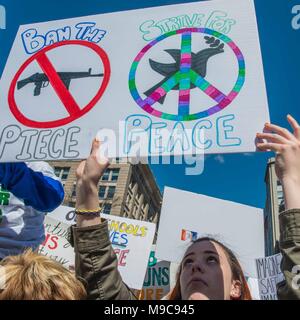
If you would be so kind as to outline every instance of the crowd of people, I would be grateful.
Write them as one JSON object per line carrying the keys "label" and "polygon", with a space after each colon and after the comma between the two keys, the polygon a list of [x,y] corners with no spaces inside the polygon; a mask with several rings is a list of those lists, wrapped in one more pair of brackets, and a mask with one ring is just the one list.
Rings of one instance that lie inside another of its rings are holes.
{"label": "crowd of people", "polygon": [[[35,249],[43,240],[43,224],[44,212],[51,211],[63,201],[63,188],[49,167],[45,165],[34,169],[32,164],[17,163],[7,164],[0,164],[0,180],[3,190],[11,194],[12,202],[1,203],[2,217],[0,228],[0,299],[36,299],[67,300],[78,299],[129,300],[137,299],[134,293],[123,281],[117,267],[117,259],[109,238],[108,223],[101,218],[98,197],[98,182],[109,164],[108,159],[101,157],[99,151],[101,144],[96,138],[92,144],[91,154],[86,160],[81,162],[76,172],[77,177],[76,204],[76,224],[70,228],[69,241],[75,250],[75,274],[69,271],[56,262],[38,254]],[[288,115],[287,119],[291,126],[292,132],[276,125],[267,123],[262,133],[258,133],[256,139],[257,148],[263,151],[272,151],[276,153],[276,173],[283,186],[286,210],[280,213],[280,249],[283,256],[281,266],[285,280],[277,285],[278,299],[300,299],[300,286],[295,285],[294,278],[296,274],[292,271],[300,264],[300,126],[294,118]],[[198,238],[188,247],[180,264],[175,285],[165,298],[171,300],[252,300],[251,294],[241,266],[235,254],[223,244],[212,238]]]}

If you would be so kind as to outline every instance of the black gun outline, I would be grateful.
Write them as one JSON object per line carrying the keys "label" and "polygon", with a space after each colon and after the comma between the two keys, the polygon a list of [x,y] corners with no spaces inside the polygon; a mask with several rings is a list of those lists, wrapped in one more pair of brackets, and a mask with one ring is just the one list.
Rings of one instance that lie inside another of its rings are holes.
{"label": "black gun outline", "polygon": [[[19,90],[21,89],[28,84],[33,83],[35,84],[34,95],[35,96],[39,96],[41,93],[41,89],[47,87],[49,84],[49,79],[47,75],[43,73],[36,73],[26,78],[21,80],[17,82],[17,89]],[[89,72],[57,72],[58,75],[64,84],[67,89],[68,90],[69,90],[70,84],[72,79],[76,79],[88,77],[103,77],[104,75],[103,73],[97,74],[91,74],[92,69],[90,67],[88,71]]]}

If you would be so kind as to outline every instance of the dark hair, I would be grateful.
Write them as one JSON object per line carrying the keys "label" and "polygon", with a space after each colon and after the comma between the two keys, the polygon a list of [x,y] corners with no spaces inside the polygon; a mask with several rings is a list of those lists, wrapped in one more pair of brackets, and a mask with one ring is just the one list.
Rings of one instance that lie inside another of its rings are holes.
{"label": "dark hair", "polygon": [[[204,237],[196,240],[190,245],[190,248],[193,244],[205,241],[210,241],[215,243],[219,245],[224,251],[227,257],[231,270],[234,280],[240,281],[241,285],[241,296],[236,300],[252,300],[251,294],[245,277],[242,269],[238,260],[233,252],[223,244],[213,238],[209,237]],[[182,270],[182,262],[181,262],[177,273],[176,280],[176,285],[168,295],[167,298],[170,300],[182,300],[181,294],[180,279],[181,274]]]}

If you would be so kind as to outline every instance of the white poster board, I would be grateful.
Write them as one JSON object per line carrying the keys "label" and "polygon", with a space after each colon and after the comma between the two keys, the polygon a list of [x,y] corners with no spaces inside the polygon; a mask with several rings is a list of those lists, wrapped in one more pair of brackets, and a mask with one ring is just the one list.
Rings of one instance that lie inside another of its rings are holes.
{"label": "white poster board", "polygon": [[277,300],[277,290],[276,285],[280,282],[284,280],[284,276],[281,270],[280,266],[282,258],[281,253],[274,255],[257,259],[256,260],[257,271],[258,279],[259,291],[261,300]]}
{"label": "white poster board", "polygon": [[67,237],[69,225],[58,220],[57,219],[46,216],[44,221],[45,233],[45,241],[40,245],[38,250],[39,254],[44,255],[60,263],[68,269],[73,269],[75,260],[74,259],[74,250],[68,242]]}
{"label": "white poster board", "polygon": [[157,242],[157,249],[156,254],[158,258],[169,261],[176,262],[180,262],[191,241],[201,237],[209,235],[222,242],[235,252],[244,270],[246,276],[252,277],[256,278],[256,272],[255,259],[264,255],[264,235],[263,210],[261,209],[240,204],[172,188],[166,187],[164,193]]}
{"label": "white poster board", "polygon": [[[139,157],[163,155],[202,154],[204,148],[206,153],[249,152],[255,151],[255,134],[263,129],[264,123],[269,121],[268,107],[256,18],[253,0],[213,0],[105,14],[26,25],[20,26],[1,80],[0,162],[15,161],[73,159],[84,158],[89,154],[91,141],[99,129],[103,129],[100,137],[108,143],[110,157]],[[205,129],[204,136],[200,133],[201,129]]]}
{"label": "white poster board", "polygon": [[[113,247],[118,259],[118,268],[121,274],[123,280],[130,288],[137,289],[141,289],[143,285],[149,257],[155,233],[155,224],[153,223],[110,215],[101,214],[102,218],[108,219],[110,239]],[[69,224],[75,224],[75,215],[74,208],[65,206],[61,206],[49,214],[54,218]]]}

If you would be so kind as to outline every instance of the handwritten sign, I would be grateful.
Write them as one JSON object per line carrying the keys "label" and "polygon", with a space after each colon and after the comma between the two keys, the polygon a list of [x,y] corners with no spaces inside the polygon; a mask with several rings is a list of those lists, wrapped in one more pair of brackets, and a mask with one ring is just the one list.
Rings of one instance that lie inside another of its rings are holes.
{"label": "handwritten sign", "polygon": [[74,250],[69,243],[67,239],[68,229],[69,225],[62,222],[58,220],[46,216],[44,221],[45,231],[45,238],[44,242],[40,246],[38,251],[40,255],[41,254],[46,256],[60,263],[64,266],[69,269],[74,267]]}
{"label": "handwritten sign", "polygon": [[[121,274],[123,280],[130,288],[137,289],[141,289],[143,285],[145,274],[147,270],[147,266],[155,231],[155,224],[153,223],[110,215],[102,214],[102,218],[108,220],[109,230],[109,236],[118,260],[118,268]],[[73,207],[61,206],[51,213],[52,217],[64,223],[71,224],[75,224],[75,212]]]}
{"label": "handwritten sign", "polygon": [[90,142],[98,131],[108,157],[141,157],[165,155],[187,155],[207,153],[246,152],[255,151],[254,137],[269,120],[268,107],[255,11],[253,0],[214,0],[103,14],[20,26],[2,77],[0,98],[3,102],[0,129],[0,162],[13,161],[72,159],[84,158],[90,153]]}
{"label": "handwritten sign", "polygon": [[170,262],[157,259],[155,255],[155,245],[153,245],[152,248],[149,259],[148,264],[147,272],[144,281],[143,287],[139,294],[139,300],[160,300],[167,295],[170,290]]}
{"label": "handwritten sign", "polygon": [[277,291],[276,284],[284,280],[284,276],[281,270],[280,265],[282,258],[282,254],[277,254],[272,256],[256,259],[257,273],[258,277],[259,291],[261,300],[277,300]]}

